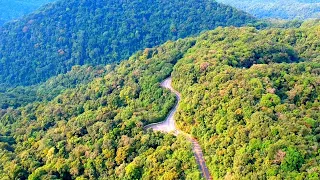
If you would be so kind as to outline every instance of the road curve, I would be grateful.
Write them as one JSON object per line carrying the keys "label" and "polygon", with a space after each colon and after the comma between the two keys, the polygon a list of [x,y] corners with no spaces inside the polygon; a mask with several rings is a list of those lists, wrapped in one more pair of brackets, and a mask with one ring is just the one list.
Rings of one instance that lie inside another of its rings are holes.
{"label": "road curve", "polygon": [[148,129],[150,128],[155,131],[159,131],[167,133],[172,133],[175,135],[181,134],[185,135],[188,140],[192,143],[192,146],[193,152],[202,174],[204,178],[208,180],[212,180],[212,178],[209,172],[204,159],[201,147],[197,141],[197,140],[191,137],[191,135],[185,133],[177,129],[175,125],[174,116],[175,113],[179,104],[181,97],[180,93],[175,90],[171,85],[172,81],[172,80],[171,76],[161,83],[161,87],[169,89],[172,92],[176,95],[177,101],[176,105],[174,107],[170,112],[165,121],[148,125],[144,128]]}

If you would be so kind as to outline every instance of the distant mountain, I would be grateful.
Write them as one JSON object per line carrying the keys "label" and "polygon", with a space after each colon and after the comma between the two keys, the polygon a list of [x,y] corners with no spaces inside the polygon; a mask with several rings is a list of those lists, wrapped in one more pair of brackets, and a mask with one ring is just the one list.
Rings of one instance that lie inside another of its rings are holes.
{"label": "distant mountain", "polygon": [[25,15],[34,11],[43,5],[44,5],[50,2],[52,2],[55,0],[1,0],[0,3],[0,25],[8,21],[20,18],[24,15]]}
{"label": "distant mountain", "polygon": [[270,18],[293,19],[301,19],[316,18],[320,18],[320,0],[262,0],[264,1],[258,0],[243,0],[239,1],[231,0],[216,0],[219,2],[227,4],[243,10],[259,18]]}
{"label": "distant mountain", "polygon": [[89,64],[93,65],[117,62],[128,57],[137,50],[158,45],[168,40],[174,40],[199,33],[203,31],[213,29],[218,26],[239,26],[256,22],[253,17],[243,12],[211,0],[135,0],[129,1],[107,0],[64,0],[51,4],[44,9],[28,16],[18,21],[7,24],[0,29],[0,84],[7,86],[24,85],[29,85],[41,82],[55,75],[67,72],[74,65]]}

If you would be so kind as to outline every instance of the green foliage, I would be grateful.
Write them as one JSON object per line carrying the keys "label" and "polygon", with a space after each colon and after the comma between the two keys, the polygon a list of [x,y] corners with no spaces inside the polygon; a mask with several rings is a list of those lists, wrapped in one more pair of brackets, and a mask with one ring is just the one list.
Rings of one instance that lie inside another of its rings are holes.
{"label": "green foliage", "polygon": [[16,108],[27,104],[36,101],[49,101],[56,97],[62,92],[67,89],[71,88],[91,82],[94,78],[101,77],[108,71],[110,71],[113,67],[113,65],[109,65],[105,67],[99,66],[94,66],[96,67],[86,65],[84,66],[76,66],[72,67],[72,70],[65,74],[61,74],[55,77],[50,78],[50,79],[43,83],[31,86],[20,86],[13,88],[0,87],[0,108],[3,109],[12,108]]}
{"label": "green foliage", "polygon": [[239,28],[221,28],[201,34],[199,37],[169,42],[157,48],[149,48],[137,53],[127,60],[111,68],[102,68],[105,72],[90,81],[91,77],[84,76],[85,83],[64,90],[47,101],[34,102],[16,109],[8,108],[0,110],[0,176],[9,179],[19,178],[62,179],[156,179],[201,179],[190,145],[184,138],[143,130],[144,125],[163,120],[175,103],[175,97],[170,92],[159,87],[159,83],[172,73],[174,86],[182,95],[176,116],[178,127],[196,137],[204,149],[204,155],[211,175],[217,179],[319,179],[320,169],[319,132],[320,108],[320,48],[320,26],[316,24],[307,28],[303,25],[299,28],[257,30],[251,27]]}
{"label": "green foliage", "polygon": [[203,34],[196,39],[196,44],[177,62],[173,72],[173,85],[183,95],[176,116],[177,124],[179,128],[195,136],[203,148],[207,164],[212,176],[217,179],[318,179],[320,172],[320,157],[318,144],[320,140],[319,131],[320,113],[319,109],[320,95],[320,72],[319,25],[299,28],[256,30],[252,28],[220,28]]}
{"label": "green foliage", "polygon": [[201,1],[193,0],[184,1],[176,0],[139,0],[129,1],[107,0],[63,0],[49,5],[44,8],[17,21],[4,25],[0,30],[0,84],[8,86],[25,85],[30,85],[42,82],[53,76],[69,71],[73,65],[96,65],[117,62],[127,58],[138,50],[158,45],[167,41],[198,34],[203,31],[213,29],[219,26],[240,26],[250,23],[254,23],[255,19],[249,15],[228,6],[222,5],[210,0]]}
{"label": "green foliage", "polygon": [[272,108],[270,107],[275,107],[275,106],[280,104],[281,102],[280,96],[279,98],[277,95],[268,93],[268,94],[262,96],[260,103],[260,106],[265,107]]}
{"label": "green foliage", "polygon": [[294,148],[292,147],[288,147],[290,148],[287,148],[285,157],[283,161],[280,166],[282,170],[286,172],[289,171],[298,171],[301,167],[304,162],[304,158],[301,153]]}
{"label": "green foliage", "polygon": [[[9,108],[0,111],[0,177],[6,179],[155,179],[185,179],[189,178],[200,179],[200,173],[191,149],[191,144],[182,136],[177,137],[143,129],[144,125],[163,120],[175,103],[175,97],[167,90],[160,88],[159,83],[171,73],[174,64],[195,42],[190,39],[174,42],[169,42],[162,46],[137,53],[128,60],[121,63],[113,68],[99,68],[88,70],[89,66],[80,68],[76,67],[70,73],[59,78],[59,83],[52,79],[45,83],[62,84],[65,90],[51,100],[31,103],[16,109]],[[82,84],[70,87],[62,82],[69,84],[71,80],[78,80],[85,79]],[[102,71],[97,78],[93,79],[95,70]],[[83,70],[93,73],[81,76],[80,75]],[[80,76],[73,77],[76,73]]]}
{"label": "green foliage", "polygon": [[306,124],[313,128],[317,127],[318,123],[317,121],[311,118],[305,118],[305,122],[308,123]]}

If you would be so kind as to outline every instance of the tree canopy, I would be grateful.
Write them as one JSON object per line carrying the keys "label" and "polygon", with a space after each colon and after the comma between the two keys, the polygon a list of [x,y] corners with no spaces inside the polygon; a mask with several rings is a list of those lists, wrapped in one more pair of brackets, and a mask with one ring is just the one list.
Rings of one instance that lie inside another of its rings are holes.
{"label": "tree canopy", "polygon": [[196,137],[202,146],[211,175],[216,179],[319,179],[320,169],[319,159],[320,91],[320,37],[319,32],[320,26],[307,26],[303,25],[302,28],[278,29],[273,29],[258,31],[252,28],[221,28],[205,33],[198,38],[195,46],[190,49],[176,65],[173,72],[173,85],[183,95],[176,117],[178,127]]}
{"label": "tree canopy", "polygon": [[[316,21],[302,24],[300,28],[272,28],[264,30],[258,30],[252,27],[237,27],[219,28],[203,33],[199,36],[168,42],[160,46],[139,51],[121,63],[102,67],[76,66],[69,73],[47,80],[44,87],[38,86],[34,91],[36,100],[29,100],[17,107],[9,105],[0,108],[0,177],[7,179],[178,179],[202,179],[189,143],[181,136],[176,137],[157,132],[147,131],[143,128],[147,124],[162,121],[174,105],[176,100],[174,95],[159,86],[160,82],[172,74],[174,88],[180,92],[182,97],[175,117],[179,128],[195,137],[201,145],[211,175],[216,179],[319,179],[320,170],[319,137],[320,105],[320,26]],[[55,94],[41,96],[42,89]],[[14,93],[15,87],[9,90]]]}
{"label": "tree canopy", "polygon": [[17,21],[9,23],[0,28],[0,82],[1,86],[31,85],[43,82],[51,77],[71,70],[71,66],[88,64],[93,65],[105,64],[119,61],[127,58],[138,50],[154,47],[167,41],[198,34],[203,31],[213,29],[219,26],[240,26],[257,21],[252,16],[228,6],[209,0],[188,0],[184,1],[176,0],[137,0],[129,1],[107,0],[62,0],[44,7],[41,11],[37,11]]}
{"label": "tree canopy", "polygon": [[0,176],[4,179],[182,179],[200,179],[200,173],[189,142],[181,136],[165,135],[159,132],[145,131],[143,125],[163,120],[175,103],[175,96],[170,91],[161,89],[159,85],[160,81],[170,75],[174,63],[180,58],[182,54],[194,44],[193,39],[175,42],[169,42],[162,46],[137,53],[128,60],[123,62],[102,76],[95,79],[88,83],[79,85],[75,88],[66,90],[52,100],[32,103],[17,109],[8,108],[0,110]]}

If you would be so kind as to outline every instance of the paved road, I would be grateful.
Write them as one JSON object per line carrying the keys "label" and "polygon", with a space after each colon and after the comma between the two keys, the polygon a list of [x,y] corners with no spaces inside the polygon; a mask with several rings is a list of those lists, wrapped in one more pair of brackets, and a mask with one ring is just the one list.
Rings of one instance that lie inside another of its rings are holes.
{"label": "paved road", "polygon": [[181,97],[180,93],[171,87],[172,80],[171,76],[161,83],[161,87],[169,89],[169,90],[175,94],[177,98],[177,102],[175,106],[170,112],[166,120],[160,123],[157,123],[146,126],[146,128],[151,128],[156,131],[159,131],[167,133],[172,133],[176,135],[181,134],[185,135],[190,142],[191,142],[193,147],[192,148],[197,162],[204,178],[208,180],[212,180],[212,178],[209,172],[204,159],[201,147],[197,141],[197,140],[191,137],[192,136],[181,131],[176,128],[174,118],[174,114],[176,111],[180,101]]}

